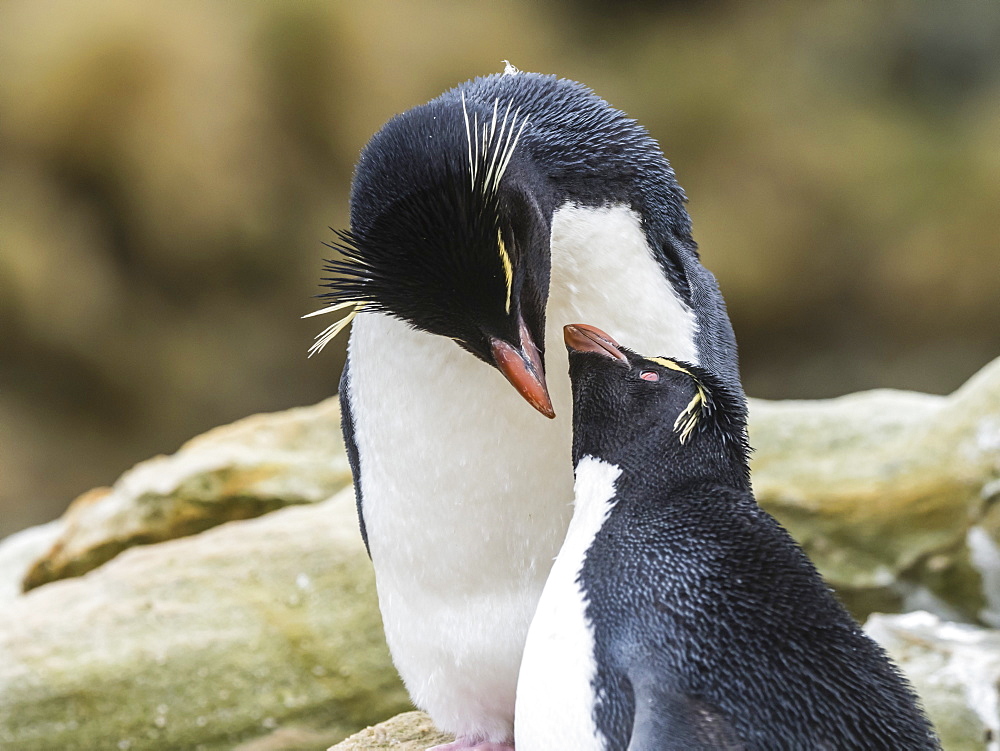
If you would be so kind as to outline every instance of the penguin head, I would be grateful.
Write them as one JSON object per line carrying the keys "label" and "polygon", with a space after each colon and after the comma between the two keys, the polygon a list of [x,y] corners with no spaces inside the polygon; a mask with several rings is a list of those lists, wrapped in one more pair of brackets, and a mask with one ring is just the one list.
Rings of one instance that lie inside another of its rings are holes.
{"label": "penguin head", "polygon": [[706,369],[679,360],[662,357],[645,357],[620,345],[598,328],[583,324],[564,326],[564,338],[569,354],[569,368],[573,391],[574,463],[586,454],[619,464],[639,446],[652,446],[662,454],[703,453],[706,443],[718,444],[739,457],[745,470],[748,448],[746,442],[746,408],[742,399],[728,388],[722,380]]}
{"label": "penguin head", "polygon": [[553,193],[517,146],[529,120],[497,99],[491,108],[457,97],[437,99],[391,119],[372,139],[362,153],[352,186],[350,231],[338,233],[338,241],[332,245],[343,258],[328,263],[327,296],[337,305],[351,305],[395,316],[420,330],[450,338],[473,355],[498,369],[535,408],[550,417],[554,416],[544,377],[543,358],[545,313],[550,265],[548,242],[553,204],[545,199]]}

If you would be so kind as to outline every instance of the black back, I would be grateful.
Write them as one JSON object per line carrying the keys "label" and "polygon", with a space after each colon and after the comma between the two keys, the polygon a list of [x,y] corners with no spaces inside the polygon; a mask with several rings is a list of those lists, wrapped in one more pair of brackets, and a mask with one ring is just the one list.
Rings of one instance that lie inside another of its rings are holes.
{"label": "black back", "polygon": [[[741,749],[767,751],[811,749],[886,751],[940,748],[913,692],[888,658],[835,599],[816,570],[788,533],[755,502],[746,480],[745,414],[721,381],[702,369],[673,361],[679,371],[622,349],[630,363],[595,354],[571,351],[577,460],[587,454],[620,466],[613,509],[587,552],[579,580],[588,600],[587,613],[593,624],[597,663],[595,720],[613,749]],[[685,438],[675,420],[701,391],[696,422]],[[658,374],[653,383],[639,377],[644,371]]]}
{"label": "black back", "polygon": [[[744,491],[707,483],[676,488],[667,499],[634,500],[629,482],[620,480],[619,503],[588,553],[581,577],[595,631],[599,669],[596,690],[607,699],[596,708],[597,725],[624,750],[632,737],[643,737],[642,749],[740,748],[773,751],[780,749],[932,749],[939,748],[911,690],[881,650],[835,600],[798,546]],[[648,720],[631,723],[645,706]]]}

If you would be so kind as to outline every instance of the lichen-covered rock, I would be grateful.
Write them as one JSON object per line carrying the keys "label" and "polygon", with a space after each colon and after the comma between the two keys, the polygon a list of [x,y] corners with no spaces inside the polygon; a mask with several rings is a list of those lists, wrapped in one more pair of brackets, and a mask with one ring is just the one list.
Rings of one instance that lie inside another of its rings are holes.
{"label": "lichen-covered rock", "polygon": [[945,751],[1000,751],[1000,631],[947,622],[927,612],[918,611],[900,615],[873,615],[866,624],[865,630],[886,648],[914,685],[941,738]]}
{"label": "lichen-covered rock", "polygon": [[23,581],[26,590],[63,578],[80,575],[94,569],[133,545],[154,543],[193,534],[228,521],[256,517],[287,505],[325,500],[352,481],[341,435],[339,403],[334,397],[310,407],[248,417],[233,424],[214,429],[188,442],[176,454],[148,459],[122,475],[113,487],[93,489],[76,499],[63,517],[64,530],[51,547],[31,566]]}
{"label": "lichen-covered rock", "polygon": [[23,595],[23,581],[26,570],[42,555],[51,548],[63,531],[63,520],[56,520],[44,525],[30,528],[0,540],[0,614],[13,601]]}
{"label": "lichen-covered rock", "polygon": [[7,603],[0,616],[0,747],[28,751],[92,751],[96,749],[179,749],[228,750],[254,738],[258,749],[323,748],[368,723],[404,710],[409,702],[391,665],[383,639],[370,564],[356,528],[353,492],[349,489],[327,502],[280,510],[258,519],[231,523],[192,537],[132,549],[84,576],[45,585]]}
{"label": "lichen-covered rock", "polygon": [[382,750],[403,751],[423,751],[432,746],[453,741],[454,737],[437,729],[427,714],[416,710],[398,715],[377,725],[369,727],[351,736],[333,747],[328,751],[378,751]]}
{"label": "lichen-covered rock", "polygon": [[[926,608],[951,618],[1000,623],[1000,506],[992,502],[1000,495],[1000,358],[949,397],[885,390],[859,393],[832,400],[772,402],[751,400],[750,436],[755,449],[752,467],[757,499],[786,525],[856,615]],[[112,487],[83,494],[64,517],[64,533],[27,573],[26,588],[93,569],[128,547],[191,534],[228,520],[256,516],[283,505],[320,500],[351,481],[340,432],[338,403],[333,398],[315,406],[250,418],[197,437],[172,456],[152,459],[128,472]]]}
{"label": "lichen-covered rock", "polygon": [[859,617],[875,610],[895,612],[923,607],[959,619],[986,619],[1000,609],[1000,559],[995,546],[1000,537],[1000,513],[993,506],[1000,494],[1000,358],[984,368],[955,393],[946,397],[885,390],[859,393],[832,400],[771,402],[752,401],[749,437],[756,450],[753,459],[753,484],[759,502],[776,516],[803,545],[824,576]]}

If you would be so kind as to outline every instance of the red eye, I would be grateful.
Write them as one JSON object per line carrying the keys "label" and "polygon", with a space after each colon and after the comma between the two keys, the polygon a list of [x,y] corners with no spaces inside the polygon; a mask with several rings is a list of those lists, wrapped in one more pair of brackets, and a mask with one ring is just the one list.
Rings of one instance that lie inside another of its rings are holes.
{"label": "red eye", "polygon": [[659,375],[655,371],[651,371],[647,370],[640,373],[640,378],[646,381],[655,382],[659,380]]}

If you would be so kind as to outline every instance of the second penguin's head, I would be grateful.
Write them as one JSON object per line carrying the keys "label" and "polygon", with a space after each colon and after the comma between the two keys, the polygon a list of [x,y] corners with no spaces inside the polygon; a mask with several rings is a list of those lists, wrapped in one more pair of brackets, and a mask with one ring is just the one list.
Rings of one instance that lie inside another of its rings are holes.
{"label": "second penguin's head", "polygon": [[583,323],[564,326],[564,338],[569,354],[569,370],[573,388],[574,463],[587,454],[618,464],[627,462],[629,457],[685,455],[690,459],[705,454],[740,465],[734,468],[741,477],[747,473],[746,412],[743,402],[711,372],[686,362],[665,357],[645,357],[620,345],[598,328]]}

